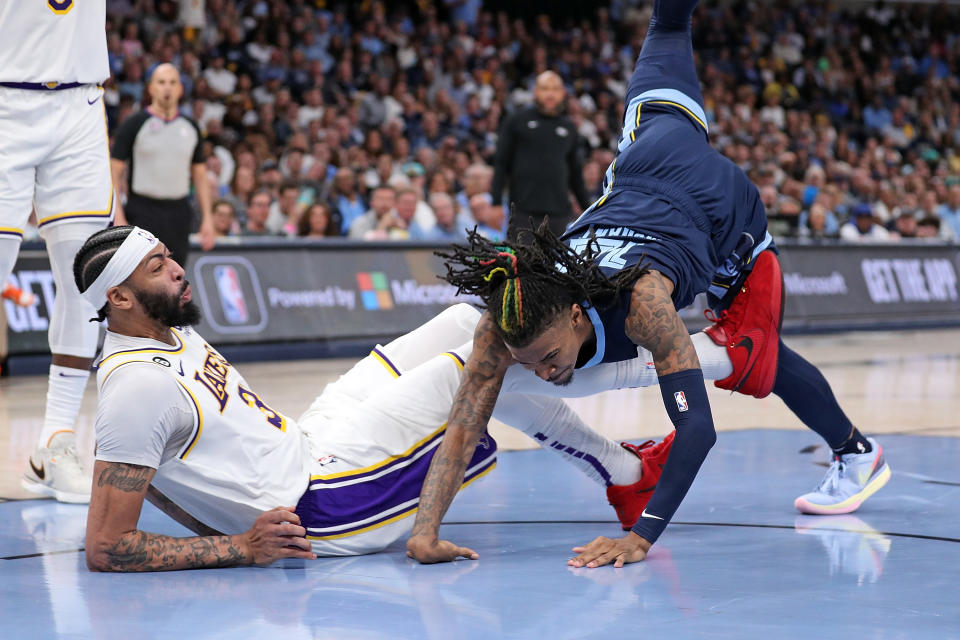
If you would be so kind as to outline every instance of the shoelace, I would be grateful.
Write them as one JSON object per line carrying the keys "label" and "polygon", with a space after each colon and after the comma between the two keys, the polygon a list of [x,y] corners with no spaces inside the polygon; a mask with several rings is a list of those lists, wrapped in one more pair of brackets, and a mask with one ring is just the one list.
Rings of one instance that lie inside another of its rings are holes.
{"label": "shoelace", "polygon": [[621,446],[639,456],[640,451],[646,449],[655,445],[657,443],[653,440],[648,440],[638,445],[634,445],[630,443],[621,443]]}
{"label": "shoelace", "polygon": [[845,465],[839,458],[835,458],[832,462],[825,477],[821,482],[817,489],[819,492],[830,494],[839,489],[839,484],[841,479],[844,475],[845,469]]}
{"label": "shoelace", "polygon": [[726,310],[720,312],[719,316],[713,312],[713,310],[709,308],[704,310],[704,316],[709,322],[714,323],[720,322],[726,319],[727,315],[728,315]]}

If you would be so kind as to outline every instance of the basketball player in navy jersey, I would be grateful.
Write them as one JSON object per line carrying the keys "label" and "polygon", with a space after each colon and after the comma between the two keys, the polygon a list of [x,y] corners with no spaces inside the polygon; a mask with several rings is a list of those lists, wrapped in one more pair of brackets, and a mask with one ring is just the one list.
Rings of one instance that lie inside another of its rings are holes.
{"label": "basketball player in navy jersey", "polygon": [[716,436],[697,350],[676,310],[689,305],[697,294],[705,291],[716,321],[705,334],[727,350],[734,372],[715,385],[760,398],[774,392],[804,423],[823,437],[835,452],[833,464],[817,489],[796,499],[795,507],[806,514],[849,513],[885,484],[891,474],[878,443],[861,435],[842,411],[822,374],[778,339],[783,307],[782,276],[757,189],[737,166],[709,146],[707,121],[694,65],[690,26],[697,0],[655,0],[650,27],[628,87],[618,155],[607,171],[603,195],[569,227],[560,241],[542,227],[529,245],[495,245],[473,234],[468,245],[448,252],[448,280],[465,292],[479,295],[486,305],[450,416],[446,436],[431,465],[420,498],[420,506],[407,554],[424,563],[477,555],[438,537],[438,526],[463,477],[464,470],[496,402],[505,371],[517,362],[557,385],[569,384],[578,369],[635,358],[639,346],[652,352],[665,407],[676,428],[674,444],[648,504],[626,538],[600,538],[575,550],[572,567],[640,562],[664,530],[689,489]]}

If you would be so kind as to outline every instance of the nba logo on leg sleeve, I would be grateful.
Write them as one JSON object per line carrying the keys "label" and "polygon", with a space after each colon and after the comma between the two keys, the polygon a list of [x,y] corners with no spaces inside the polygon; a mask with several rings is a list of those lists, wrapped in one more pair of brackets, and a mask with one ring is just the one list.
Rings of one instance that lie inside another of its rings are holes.
{"label": "nba logo on leg sleeve", "polygon": [[678,411],[682,412],[686,412],[689,407],[685,395],[683,391],[678,391],[674,393],[674,397],[677,405]]}

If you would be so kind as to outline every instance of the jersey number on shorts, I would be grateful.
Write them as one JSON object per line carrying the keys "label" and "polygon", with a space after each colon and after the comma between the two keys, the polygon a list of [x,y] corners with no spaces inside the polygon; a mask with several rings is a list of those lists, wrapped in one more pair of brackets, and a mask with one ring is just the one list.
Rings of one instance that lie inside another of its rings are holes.
{"label": "jersey number on shorts", "polygon": [[62,15],[67,13],[74,7],[74,0],[46,0],[49,7],[54,13]]}
{"label": "jersey number on shorts", "polygon": [[267,422],[276,428],[285,431],[286,424],[283,416],[272,409],[260,400],[260,398],[252,391],[238,385],[238,397],[251,408],[256,408],[260,410],[266,418]]}

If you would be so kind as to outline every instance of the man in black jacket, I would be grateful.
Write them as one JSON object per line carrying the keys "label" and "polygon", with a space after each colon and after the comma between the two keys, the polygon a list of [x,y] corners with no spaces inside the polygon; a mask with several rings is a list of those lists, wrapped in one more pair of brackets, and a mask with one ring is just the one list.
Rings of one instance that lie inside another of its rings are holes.
{"label": "man in black jacket", "polygon": [[574,124],[562,114],[565,96],[562,80],[555,72],[547,71],[537,77],[534,92],[535,105],[512,114],[505,119],[499,133],[492,190],[493,204],[500,207],[505,184],[509,179],[509,199],[511,210],[508,227],[508,237],[515,242],[519,231],[539,225],[545,216],[554,234],[561,234],[571,219],[569,191],[573,192],[581,208],[586,208],[590,203],[583,181],[581,159],[577,156],[578,136]]}

